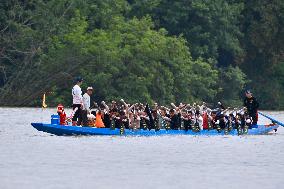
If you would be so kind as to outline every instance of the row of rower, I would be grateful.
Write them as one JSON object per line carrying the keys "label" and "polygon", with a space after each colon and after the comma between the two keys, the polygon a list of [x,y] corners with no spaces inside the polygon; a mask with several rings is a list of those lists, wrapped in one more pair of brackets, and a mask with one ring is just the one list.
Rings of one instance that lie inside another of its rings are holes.
{"label": "row of rower", "polygon": [[[245,108],[226,108],[218,101],[218,107],[214,109],[207,107],[206,103],[202,103],[202,105],[197,105],[195,102],[193,105],[180,103],[178,106],[172,103],[170,108],[164,106],[160,106],[156,103],[151,107],[147,104],[145,105],[140,103],[132,104],[127,104],[122,98],[119,103],[114,101],[108,106],[103,100],[100,105],[95,104],[91,111],[85,115],[81,112],[77,112],[78,118],[77,125],[101,128],[120,129],[130,129],[135,131],[139,129],[148,130],[153,130],[157,131],[161,129],[172,130],[181,130],[198,132],[202,130],[213,130],[229,132],[236,128],[239,133],[245,133],[253,126],[251,118]],[[75,109],[69,118],[63,120],[62,111],[57,111],[61,119],[61,124],[68,124],[72,117],[76,111],[83,111],[79,109]]]}

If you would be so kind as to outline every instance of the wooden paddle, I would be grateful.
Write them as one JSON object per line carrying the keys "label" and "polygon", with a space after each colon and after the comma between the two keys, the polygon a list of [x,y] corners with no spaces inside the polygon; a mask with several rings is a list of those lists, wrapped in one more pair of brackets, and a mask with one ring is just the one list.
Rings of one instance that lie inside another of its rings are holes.
{"label": "wooden paddle", "polygon": [[274,123],[278,123],[276,124],[280,125],[284,127],[284,123],[282,123],[269,116],[264,114],[265,113],[259,112],[258,111],[259,114],[269,119]]}
{"label": "wooden paddle", "polygon": [[42,107],[43,109],[47,108],[46,99],[46,93],[43,94]]}

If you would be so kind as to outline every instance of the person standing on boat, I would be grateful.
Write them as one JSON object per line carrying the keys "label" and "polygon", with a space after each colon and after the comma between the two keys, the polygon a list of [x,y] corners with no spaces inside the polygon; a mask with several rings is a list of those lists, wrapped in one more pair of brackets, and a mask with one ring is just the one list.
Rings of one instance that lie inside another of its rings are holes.
{"label": "person standing on boat", "polygon": [[86,92],[83,96],[83,102],[82,117],[82,124],[83,126],[87,126],[88,124],[88,114],[90,114],[90,96],[91,96],[93,92],[93,88],[92,87],[88,87]]}
{"label": "person standing on boat", "polygon": [[252,124],[255,125],[257,124],[258,118],[258,112],[259,104],[257,100],[252,94],[250,90],[246,90],[245,93],[246,96],[244,100],[244,107],[246,107],[248,112],[249,116],[252,117],[252,122],[253,120]]}
{"label": "person standing on boat", "polygon": [[80,125],[82,121],[82,114],[83,102],[82,91],[80,87],[81,86],[83,81],[82,77],[77,77],[76,80],[76,85],[72,88],[73,104],[72,106],[74,111],[75,111],[74,115],[72,119],[72,124],[73,126],[78,125]]}

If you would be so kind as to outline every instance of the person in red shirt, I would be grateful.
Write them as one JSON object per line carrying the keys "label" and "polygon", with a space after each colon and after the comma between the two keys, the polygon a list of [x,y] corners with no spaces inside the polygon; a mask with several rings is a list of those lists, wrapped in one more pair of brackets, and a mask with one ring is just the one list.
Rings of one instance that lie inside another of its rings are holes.
{"label": "person in red shirt", "polygon": [[57,112],[60,118],[60,125],[66,125],[66,114],[64,110],[64,106],[61,104],[60,103],[57,107]]}

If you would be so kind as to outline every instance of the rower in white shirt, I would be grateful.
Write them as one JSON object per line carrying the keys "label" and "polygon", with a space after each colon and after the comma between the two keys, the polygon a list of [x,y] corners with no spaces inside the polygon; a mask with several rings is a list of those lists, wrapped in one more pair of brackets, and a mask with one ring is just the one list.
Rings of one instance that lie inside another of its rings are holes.
{"label": "rower in white shirt", "polygon": [[92,87],[88,87],[87,90],[87,91],[83,96],[83,103],[82,118],[83,123],[81,124],[84,126],[88,126],[88,114],[90,114],[90,96],[91,96],[93,92],[93,88]]}
{"label": "rower in white shirt", "polygon": [[82,115],[83,101],[82,92],[80,87],[83,81],[82,77],[77,77],[76,80],[76,84],[72,89],[73,103],[72,108],[73,106],[74,115],[72,119],[72,124],[73,126],[77,125],[81,125],[82,119]]}

